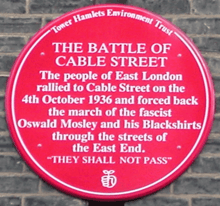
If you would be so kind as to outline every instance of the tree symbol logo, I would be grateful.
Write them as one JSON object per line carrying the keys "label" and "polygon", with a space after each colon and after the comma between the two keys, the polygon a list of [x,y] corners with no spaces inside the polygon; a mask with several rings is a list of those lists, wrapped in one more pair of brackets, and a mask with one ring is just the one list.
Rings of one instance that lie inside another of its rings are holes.
{"label": "tree symbol logo", "polygon": [[102,176],[101,180],[103,187],[111,188],[115,186],[117,182],[117,180],[116,176],[112,175],[115,171],[113,170],[103,170],[103,173],[106,175]]}

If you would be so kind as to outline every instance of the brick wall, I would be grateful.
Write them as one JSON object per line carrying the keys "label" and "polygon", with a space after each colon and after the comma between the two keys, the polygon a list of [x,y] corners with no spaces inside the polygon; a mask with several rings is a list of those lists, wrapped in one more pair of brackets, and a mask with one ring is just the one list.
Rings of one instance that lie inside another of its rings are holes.
{"label": "brick wall", "polygon": [[[193,39],[207,61],[213,77],[216,93],[216,113],[213,128],[206,145],[199,157],[195,162],[183,175],[170,185],[157,193],[143,198],[125,203],[125,206],[220,206],[220,103],[220,0],[128,0],[127,4],[133,5],[145,8],[161,15],[171,21],[187,33],[189,37]],[[0,206],[81,206],[88,205],[87,201],[75,198],[64,194],[54,189],[45,183],[27,167],[16,151],[10,138],[5,119],[4,100],[6,83],[9,73],[14,61],[23,47],[34,33],[51,20],[70,10],[93,4],[90,0],[0,0]],[[99,3],[114,2],[111,0],[99,0]]]}

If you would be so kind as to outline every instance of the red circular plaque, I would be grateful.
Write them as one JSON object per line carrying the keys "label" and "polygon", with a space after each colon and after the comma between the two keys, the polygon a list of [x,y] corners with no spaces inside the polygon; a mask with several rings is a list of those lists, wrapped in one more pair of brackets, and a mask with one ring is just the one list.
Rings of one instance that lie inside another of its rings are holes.
{"label": "red circular plaque", "polygon": [[8,125],[17,149],[25,160],[38,175],[51,184],[65,192],[85,198],[104,200],[122,200],[134,198],[149,194],[167,185],[188,168],[204,145],[212,124],[214,109],[214,92],[208,68],[200,54],[191,41],[178,29],[173,25],[159,16],[145,10],[129,6],[115,5],[102,5],[89,7],[73,11],[62,16],[47,25],[34,36],[21,53],[14,66],[8,83],[6,104]]}

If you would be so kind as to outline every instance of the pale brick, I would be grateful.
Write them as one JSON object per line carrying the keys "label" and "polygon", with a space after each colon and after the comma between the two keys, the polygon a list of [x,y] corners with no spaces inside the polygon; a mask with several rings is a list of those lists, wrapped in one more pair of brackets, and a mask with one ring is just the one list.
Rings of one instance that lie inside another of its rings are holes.
{"label": "pale brick", "polygon": [[174,193],[177,194],[220,194],[220,189],[219,191],[220,185],[220,179],[215,178],[195,177],[181,177],[175,181],[174,184]]}
{"label": "pale brick", "polygon": [[9,177],[7,176],[5,177],[1,176],[0,179],[1,185],[0,189],[0,193],[37,193],[38,191],[38,189],[39,179],[35,177],[25,177],[23,176],[19,177],[13,176]]}
{"label": "pale brick", "polygon": [[6,111],[5,110],[5,100],[4,96],[0,96],[0,112]]}
{"label": "pale brick", "polygon": [[21,199],[18,197],[0,197],[0,205],[3,206],[21,206]]}
{"label": "pale brick", "polygon": [[128,4],[145,8],[151,11],[162,15],[167,14],[189,14],[190,12],[190,5],[188,0],[150,0],[146,1],[134,0],[128,0]]}
{"label": "pale brick", "polygon": [[199,50],[203,52],[219,52],[220,50],[220,38],[216,37],[194,37],[193,39],[194,43],[198,46]]}
{"label": "pale brick", "polygon": [[205,59],[209,67],[211,72],[214,74],[220,74],[220,58],[212,57],[205,57]]}
{"label": "pale brick", "polygon": [[220,10],[220,0],[193,0],[192,3],[192,7],[193,13],[203,15],[203,14],[210,15],[215,14],[219,14]]}
{"label": "pale brick", "polygon": [[188,201],[183,199],[178,198],[160,197],[146,197],[138,200],[132,201],[126,203],[125,206],[188,206]]}
{"label": "pale brick", "polygon": [[5,156],[1,155],[0,158],[0,172],[18,172],[18,173],[22,172],[23,168],[22,161],[20,158],[21,157],[13,156]]}
{"label": "pale brick", "polygon": [[26,1],[24,0],[1,0],[0,13],[16,13],[21,14],[25,13],[26,9],[25,5],[26,3]]}
{"label": "pale brick", "polygon": [[192,206],[220,206],[220,198],[193,198],[192,201]]}
{"label": "pale brick", "polygon": [[0,131],[7,131],[8,129],[5,117],[0,116]]}
{"label": "pale brick", "polygon": [[198,157],[195,161],[191,167],[192,168],[192,172],[199,173],[219,173],[220,171],[220,158],[216,157]]}
{"label": "pale brick", "polygon": [[213,79],[215,91],[216,93],[220,93],[220,76],[213,76]]}
{"label": "pale brick", "polygon": [[216,119],[214,119],[211,131],[211,133],[219,133],[220,123],[220,118],[216,117],[214,118]]}
{"label": "pale brick", "polygon": [[10,137],[10,136],[3,134],[0,133],[0,152],[15,152],[16,150],[14,146]]}
{"label": "pale brick", "polygon": [[76,199],[76,198],[69,196],[49,196],[45,197],[27,197],[25,198],[25,202],[24,206],[44,206],[42,205],[49,206],[85,206],[87,205],[86,201]]}
{"label": "pale brick", "polygon": [[87,6],[92,4],[92,1],[88,0],[43,0],[45,1],[37,0],[30,0],[30,13],[34,14],[39,13],[62,13],[62,14],[75,9],[78,8]]}
{"label": "pale brick", "polygon": [[12,67],[14,62],[15,62],[16,56],[0,56],[0,71],[9,72],[10,72],[10,71]]}
{"label": "pale brick", "polygon": [[57,191],[54,187],[49,184],[45,183],[47,182],[42,181],[41,186],[41,190],[46,193],[52,193]]}
{"label": "pale brick", "polygon": [[38,31],[40,29],[42,21],[41,18],[10,18],[0,17],[0,33],[34,33]]}
{"label": "pale brick", "polygon": [[178,27],[186,33],[189,34],[220,34],[220,20],[219,18],[211,19],[202,19],[192,18],[189,18],[185,19],[179,19],[174,22]]}
{"label": "pale brick", "polygon": [[220,153],[220,139],[208,139],[208,141],[207,141],[205,146],[204,147],[202,151],[202,153],[214,153],[212,154]]}
{"label": "pale brick", "polygon": [[6,77],[0,76],[0,91],[3,91],[1,92],[5,91],[8,78],[9,77]]}
{"label": "pale brick", "polygon": [[24,47],[25,43],[25,39],[22,37],[0,37],[0,52],[8,53],[15,52],[20,52],[20,50]]}

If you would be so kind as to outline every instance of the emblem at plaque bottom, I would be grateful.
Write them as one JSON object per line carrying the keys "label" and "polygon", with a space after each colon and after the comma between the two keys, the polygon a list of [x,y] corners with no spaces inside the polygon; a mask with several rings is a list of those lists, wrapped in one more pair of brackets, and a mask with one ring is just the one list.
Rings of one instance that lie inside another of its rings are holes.
{"label": "emblem at plaque bottom", "polygon": [[105,175],[101,177],[101,180],[103,187],[112,188],[116,185],[117,181],[117,179],[115,175],[111,175],[116,171],[112,170],[103,170],[103,172]]}

